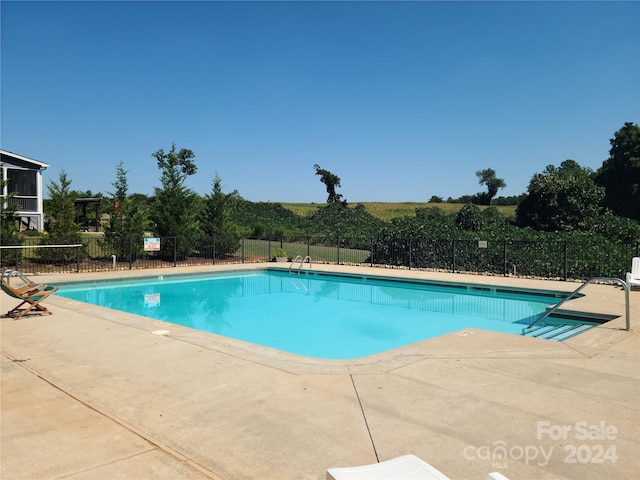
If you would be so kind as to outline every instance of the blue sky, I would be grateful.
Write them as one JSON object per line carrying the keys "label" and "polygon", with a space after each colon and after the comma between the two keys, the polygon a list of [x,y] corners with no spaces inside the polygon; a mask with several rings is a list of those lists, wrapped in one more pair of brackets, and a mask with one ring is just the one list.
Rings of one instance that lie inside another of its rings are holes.
{"label": "blue sky", "polygon": [[524,194],[533,175],[568,158],[596,170],[608,156],[609,140],[625,121],[640,122],[640,6],[639,2],[270,2],[122,2],[19,2],[1,1],[1,148],[51,164],[45,173],[45,185],[65,170],[75,190],[111,193],[120,161],[128,172],[129,193],[151,194],[161,182],[153,151],[175,147],[193,149],[198,172],[185,183],[200,194],[209,193],[216,172],[227,192],[234,190],[250,201],[295,202],[325,202],[327,194],[313,167],[315,163],[341,177],[340,192],[350,203],[372,201],[427,201],[431,196],[456,197],[484,190],[474,172],[491,167],[508,185],[498,195]]}

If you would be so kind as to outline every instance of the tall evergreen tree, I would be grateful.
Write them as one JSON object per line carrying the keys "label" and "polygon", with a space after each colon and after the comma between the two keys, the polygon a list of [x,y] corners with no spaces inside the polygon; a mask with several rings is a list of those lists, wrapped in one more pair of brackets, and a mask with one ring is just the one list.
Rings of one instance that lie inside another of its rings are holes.
{"label": "tall evergreen tree", "polygon": [[[50,245],[67,245],[77,243],[79,238],[74,195],[70,188],[71,181],[63,169],[59,176],[59,183],[52,180],[48,186],[50,218],[47,227],[48,235],[41,243]],[[39,257],[48,261],[66,263],[76,260],[78,252],[72,248],[42,248],[37,251]]]}
{"label": "tall evergreen tree", "polygon": [[[0,244],[6,245],[10,245],[12,240],[16,238],[19,232],[18,220],[17,216],[18,206],[17,202],[14,200],[15,192],[11,192],[5,197],[0,198]],[[0,181],[0,191],[2,191],[9,181],[8,180]]]}
{"label": "tall evergreen tree", "polygon": [[[5,197],[0,198],[0,245],[17,245],[19,242],[19,227],[17,215],[18,206],[13,197],[15,197],[15,192],[11,192]],[[0,266],[5,266],[15,262],[17,252],[12,249],[0,249]],[[2,191],[9,180],[0,181],[0,191]]]}
{"label": "tall evergreen tree", "polygon": [[[161,171],[161,188],[155,188],[155,196],[151,217],[158,235],[162,237],[176,237],[178,247],[177,252],[180,258],[184,258],[189,254],[192,247],[193,240],[200,232],[198,220],[198,198],[194,191],[188,188],[184,184],[189,175],[196,174],[197,168],[194,162],[195,154],[190,150],[184,148],[177,152],[174,143],[171,149],[167,154],[161,149],[151,155],[156,158],[158,167]],[[173,248],[165,242],[161,249],[165,256],[173,255]]]}
{"label": "tall evergreen tree", "polygon": [[240,247],[239,236],[230,220],[229,201],[238,195],[236,191],[226,194],[222,191],[221,178],[216,172],[212,186],[212,192],[205,197],[202,226],[204,233],[208,236],[214,238],[214,257],[221,258],[234,252]]}
{"label": "tall evergreen tree", "polygon": [[116,170],[116,180],[112,185],[115,190],[111,195],[110,202],[111,217],[109,226],[106,232],[107,236],[114,246],[119,256],[124,257],[128,256],[130,250],[135,254],[140,253],[143,247],[142,240],[144,233],[149,227],[149,223],[147,210],[144,205],[135,205],[128,194],[128,187],[127,170],[125,170],[123,162],[120,162]]}
{"label": "tall evergreen tree", "polygon": [[50,200],[51,218],[48,227],[49,237],[61,243],[67,242],[72,243],[78,238],[78,225],[76,221],[76,211],[74,201],[74,197],[70,189],[71,181],[68,177],[66,172],[62,170],[59,176],[59,183],[52,180],[48,186],[48,191]]}

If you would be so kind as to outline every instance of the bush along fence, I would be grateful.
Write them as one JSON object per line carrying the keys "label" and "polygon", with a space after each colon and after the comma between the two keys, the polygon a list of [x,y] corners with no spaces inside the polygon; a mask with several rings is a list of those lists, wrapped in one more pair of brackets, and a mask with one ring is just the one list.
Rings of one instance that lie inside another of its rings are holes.
{"label": "bush along fence", "polygon": [[598,276],[624,278],[634,256],[640,256],[640,240],[633,243],[614,243],[587,239],[579,241],[525,240],[449,240],[422,238],[380,238],[256,237],[218,237],[110,238],[102,237],[78,238],[63,245],[47,245],[39,238],[27,237],[20,245],[0,245],[0,267],[17,269],[29,274],[87,272],[224,264],[266,262],[274,260],[276,249],[280,256],[284,251],[289,260],[309,256],[314,263],[359,265],[455,272],[568,280],[583,280]]}

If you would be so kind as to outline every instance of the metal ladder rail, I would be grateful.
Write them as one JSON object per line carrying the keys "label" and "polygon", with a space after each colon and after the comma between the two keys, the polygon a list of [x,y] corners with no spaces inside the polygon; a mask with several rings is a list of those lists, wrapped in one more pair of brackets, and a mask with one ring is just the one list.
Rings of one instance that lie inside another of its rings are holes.
{"label": "metal ladder rail", "polygon": [[622,285],[625,293],[625,303],[626,331],[631,331],[630,324],[629,288],[626,282],[621,279],[614,277],[592,277],[583,283],[582,285],[572,292],[540,317],[523,329],[523,333],[532,328],[536,324],[545,319],[558,310],[560,306],[571,299],[576,295],[584,288],[591,283],[595,281],[616,281]]}
{"label": "metal ladder rail", "polygon": [[311,258],[308,254],[301,262],[298,268],[298,272],[300,272],[301,269],[305,262],[308,260],[310,270],[312,267]]}
{"label": "metal ladder rail", "polygon": [[300,260],[302,258],[301,255],[296,255],[296,256],[292,261],[289,267],[289,273],[291,273],[291,269],[292,269],[296,261]]}

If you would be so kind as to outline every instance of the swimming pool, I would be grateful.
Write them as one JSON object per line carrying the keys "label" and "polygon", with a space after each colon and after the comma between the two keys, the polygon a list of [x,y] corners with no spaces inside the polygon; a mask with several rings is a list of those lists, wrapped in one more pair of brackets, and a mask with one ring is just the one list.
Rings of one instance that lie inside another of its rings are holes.
{"label": "swimming pool", "polygon": [[308,272],[290,274],[280,271],[261,270],[241,273],[212,274],[205,276],[170,276],[143,280],[93,283],[78,285],[60,285],[58,295],[75,300],[132,313],[269,347],[304,356],[328,359],[352,359],[371,355],[437,336],[469,328],[476,328],[521,335],[523,328],[540,315],[548,305],[556,303],[561,294],[526,294],[513,290],[457,284],[447,285],[418,281]]}

